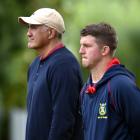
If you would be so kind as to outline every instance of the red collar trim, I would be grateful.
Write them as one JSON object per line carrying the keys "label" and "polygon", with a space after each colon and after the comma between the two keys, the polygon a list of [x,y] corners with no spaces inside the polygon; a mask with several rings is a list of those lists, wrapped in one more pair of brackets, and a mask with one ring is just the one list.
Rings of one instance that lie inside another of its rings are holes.
{"label": "red collar trim", "polygon": [[106,71],[110,68],[115,65],[120,64],[120,63],[119,59],[115,58],[113,58],[108,64],[106,70]]}
{"label": "red collar trim", "polygon": [[59,49],[64,47],[63,43],[59,43],[57,44],[56,45],[48,54],[43,53],[45,54],[43,55],[41,55],[40,58],[41,61],[45,59],[51,55],[52,54]]}
{"label": "red collar trim", "polygon": [[[95,85],[91,85],[91,84],[87,86],[86,93],[91,95],[96,93],[96,86]],[[120,62],[117,58],[113,58],[108,64],[106,70],[106,71],[110,68],[115,65],[120,64]]]}

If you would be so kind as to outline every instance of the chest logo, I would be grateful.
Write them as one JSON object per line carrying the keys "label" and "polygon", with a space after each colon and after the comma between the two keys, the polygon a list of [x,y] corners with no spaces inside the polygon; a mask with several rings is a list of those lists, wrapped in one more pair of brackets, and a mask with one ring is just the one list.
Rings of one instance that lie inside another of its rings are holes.
{"label": "chest logo", "polygon": [[100,103],[99,110],[99,114],[98,119],[106,119],[107,117],[106,113],[107,115],[106,107],[106,103]]}

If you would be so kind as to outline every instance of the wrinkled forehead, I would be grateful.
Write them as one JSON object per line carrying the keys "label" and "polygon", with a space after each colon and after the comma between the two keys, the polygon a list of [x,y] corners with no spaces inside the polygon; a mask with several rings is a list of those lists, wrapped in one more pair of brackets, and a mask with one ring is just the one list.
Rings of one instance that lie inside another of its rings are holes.
{"label": "wrinkled forehead", "polygon": [[43,29],[47,31],[50,27],[47,26],[43,24],[39,25],[33,24],[28,24],[28,28],[33,29]]}

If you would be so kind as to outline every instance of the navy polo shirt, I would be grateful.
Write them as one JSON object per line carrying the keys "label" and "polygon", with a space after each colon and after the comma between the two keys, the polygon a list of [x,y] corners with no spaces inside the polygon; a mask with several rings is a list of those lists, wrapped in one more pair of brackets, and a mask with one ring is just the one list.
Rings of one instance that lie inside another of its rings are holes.
{"label": "navy polo shirt", "polygon": [[80,67],[77,61],[71,52],[67,48],[63,47],[56,50],[47,57],[41,61],[39,57],[36,58],[30,66],[28,73],[28,87],[27,106],[28,116],[27,120],[26,135],[26,140],[82,140],[83,136],[82,131],[82,124],[80,108],[79,99],[79,95],[82,85],[82,80],[81,76]]}

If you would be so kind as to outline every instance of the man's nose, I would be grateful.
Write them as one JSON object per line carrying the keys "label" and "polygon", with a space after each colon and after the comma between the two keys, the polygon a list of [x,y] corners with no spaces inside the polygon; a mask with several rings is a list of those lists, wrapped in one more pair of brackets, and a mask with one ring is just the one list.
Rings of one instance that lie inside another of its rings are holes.
{"label": "man's nose", "polygon": [[30,27],[29,27],[27,32],[27,36],[30,37],[32,35]]}
{"label": "man's nose", "polygon": [[84,48],[81,44],[79,51],[80,54],[84,53]]}

